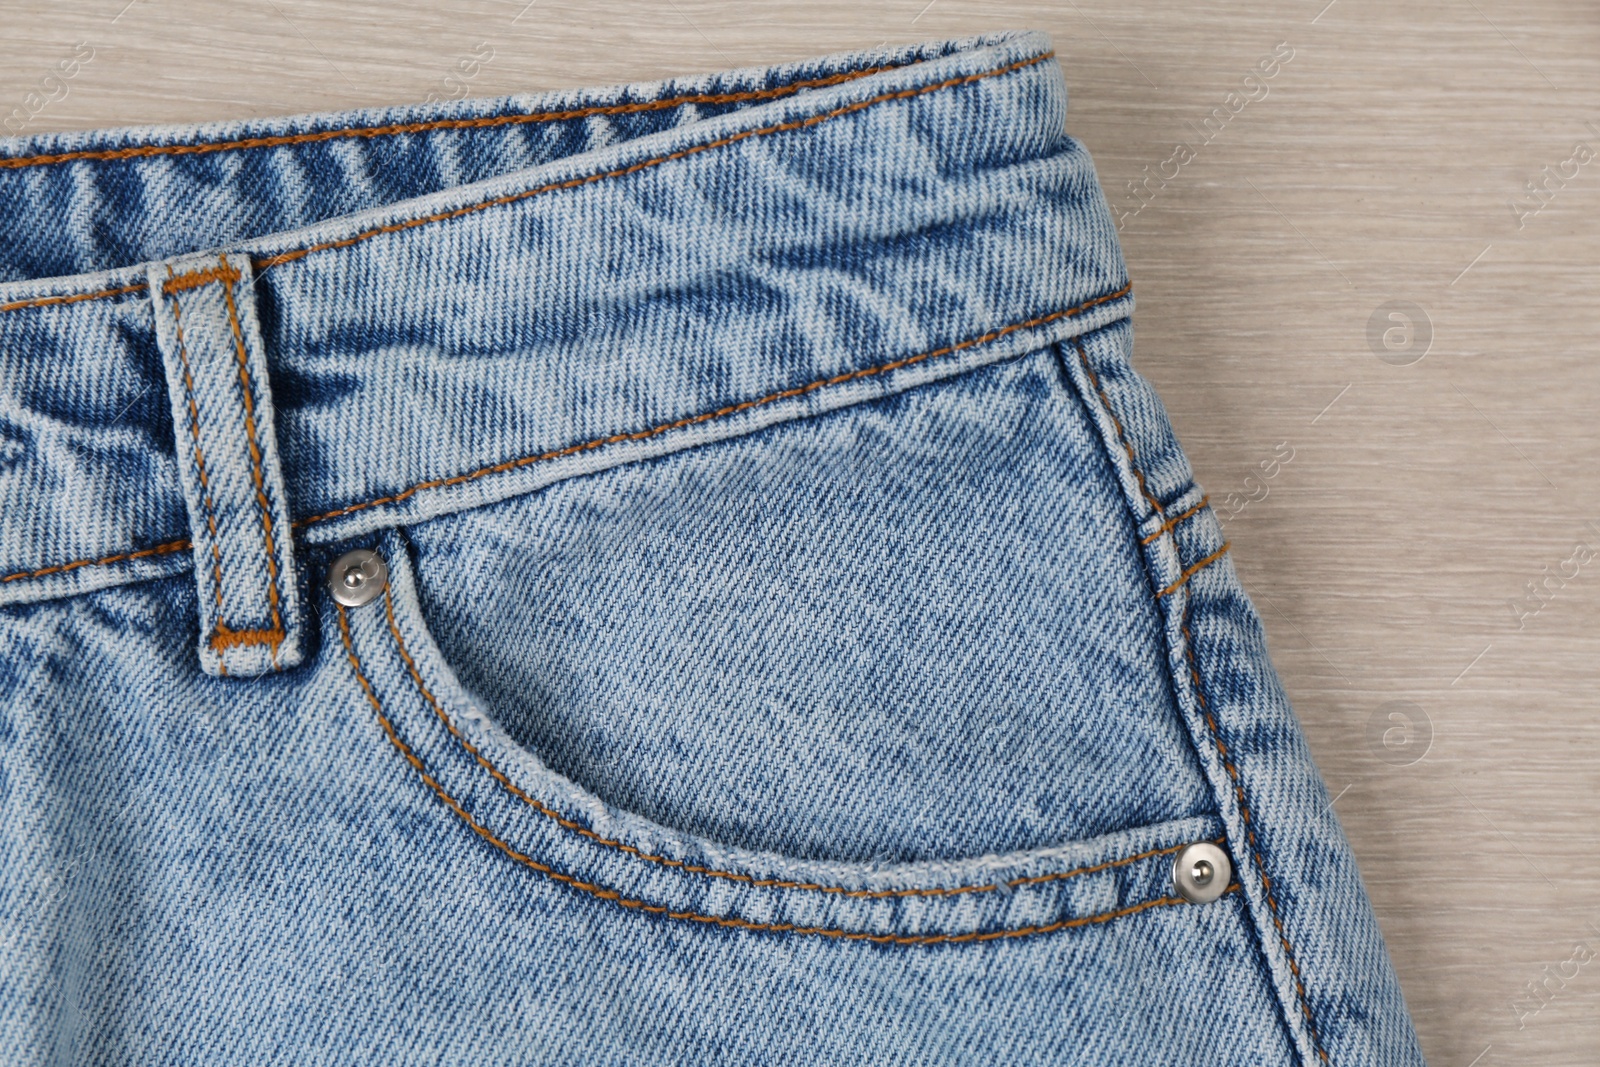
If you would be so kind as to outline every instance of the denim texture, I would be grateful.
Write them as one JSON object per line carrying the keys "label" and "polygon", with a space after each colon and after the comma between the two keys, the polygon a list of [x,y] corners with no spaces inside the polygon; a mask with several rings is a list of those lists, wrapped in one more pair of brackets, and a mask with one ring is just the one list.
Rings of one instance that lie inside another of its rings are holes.
{"label": "denim texture", "polygon": [[[200,128],[113,131],[0,141],[0,1052],[4,1062],[1420,1064],[1415,1039],[1358,874],[1209,511],[1154,394],[1132,368],[1131,289],[1088,153],[1065,132],[1066,89],[1046,38],[1021,32],[657,84]],[[1228,849],[1235,879],[1214,903],[1188,904],[1172,888],[1174,855],[1199,840]],[[323,585],[331,560],[354,547],[381,553],[389,574],[376,600],[346,608]]]}

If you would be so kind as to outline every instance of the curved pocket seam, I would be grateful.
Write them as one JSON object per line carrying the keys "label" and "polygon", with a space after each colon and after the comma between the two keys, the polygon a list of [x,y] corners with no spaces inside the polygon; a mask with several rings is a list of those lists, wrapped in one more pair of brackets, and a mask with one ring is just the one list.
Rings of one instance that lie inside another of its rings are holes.
{"label": "curved pocket seam", "polygon": [[[553,810],[522,790],[465,738],[426,684],[398,629],[391,592],[386,582],[384,593],[387,626],[414,684],[451,736],[505,791],[566,830],[600,845],[626,854],[642,861],[680,869],[687,872],[744,883],[757,888],[780,888],[841,895],[848,898],[877,899],[954,896],[1014,889],[1068,879],[1124,866],[1152,857],[1176,853],[1189,846],[1189,842],[1155,849],[1062,872],[1015,878],[1007,881],[973,886],[864,890],[779,879],[759,879],[752,875],[702,866],[643,851],[614,838],[607,838]],[[1226,839],[1220,836],[1211,842],[1222,847]]]}
{"label": "curved pocket seam", "polygon": [[[564,885],[623,908],[676,920],[754,931],[822,936],[836,939],[906,946],[925,946],[1024,938],[1107,922],[1156,908],[1189,903],[1180,896],[1170,895],[1093,914],[1020,927],[922,935],[878,934],[827,927],[757,921],[672,908],[625,896],[618,891],[577,878],[518,850],[482,823],[439,783],[388,718],[355,648],[346,608],[335,604],[347,658],[366,699],[374,711],[386,739],[442,803],[473,832],[514,861]],[[1186,843],[1069,871],[977,887],[883,891],[853,891],[804,883],[774,885],[853,895],[952,895],[1055,881],[1124,865],[1186,847]],[[415,684],[459,743],[501,785],[571,832],[579,829],[523,793],[462,737],[424,684],[400,634],[392,609],[392,596],[386,582],[385,599],[389,630]],[[639,859],[689,867],[665,857],[653,857],[618,842],[612,846]],[[761,885],[751,876],[719,871],[724,876]],[[598,843],[609,841],[589,832],[582,835]],[[1224,893],[1234,893],[1242,887],[1234,881]]]}

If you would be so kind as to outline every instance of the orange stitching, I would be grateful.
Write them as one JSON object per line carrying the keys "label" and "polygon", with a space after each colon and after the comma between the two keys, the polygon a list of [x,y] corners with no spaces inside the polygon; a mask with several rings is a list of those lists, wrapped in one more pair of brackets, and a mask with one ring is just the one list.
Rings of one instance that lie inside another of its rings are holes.
{"label": "orange stitching", "polygon": [[580,108],[569,110],[461,119],[434,120],[374,127],[347,127],[301,134],[279,135],[195,144],[147,145],[111,150],[89,151],[0,159],[0,169],[17,169],[81,160],[114,160],[159,155],[182,155],[320,142],[337,139],[362,138],[448,130],[467,129],[579,119],[600,114],[624,114],[667,109],[684,104],[731,103],[772,98],[811,88],[830,86],[902,67],[902,63],[848,71],[820,78],[803,80],[769,89],[717,94],[691,94],[662,100]]}
{"label": "orange stitching", "polygon": [[1140,545],[1146,545],[1157,539],[1163,534],[1168,532],[1187,519],[1197,514],[1206,507],[1209,501],[1209,495],[1204,495],[1199,502],[1182,513],[1167,520],[1155,531],[1140,540]]}
{"label": "orange stitching", "polygon": [[[236,349],[239,381],[243,399],[244,421],[251,460],[257,503],[263,526],[267,568],[269,573],[268,595],[272,622],[270,632],[283,633],[278,586],[279,578],[276,560],[270,502],[266,496],[262,468],[263,457],[259,445],[253,405],[251,380],[248,368],[248,356],[230,283],[223,282],[222,288]],[[220,277],[230,273],[236,281],[240,276],[239,272],[231,269],[224,255],[219,257]],[[277,642],[272,642],[274,667],[277,668]]]}
{"label": "orange stitching", "polygon": [[[386,583],[384,591],[388,628],[416,687],[448,731],[468,754],[509,793],[564,828],[608,848],[623,852],[641,860],[702,875],[746,883],[754,887],[816,891],[851,898],[877,899],[952,896],[980,893],[1057,881],[1128,865],[1147,858],[1174,853],[1188,847],[1187,843],[1145,851],[1135,855],[1061,872],[1013,879],[1008,882],[955,888],[920,888],[893,890],[848,890],[842,887],[777,879],[757,879],[750,875],[701,866],[646,852],[615,839],[607,838],[549,808],[517,786],[464,737],[426,684],[398,629],[390,586]],[[1221,845],[1224,839],[1219,838],[1212,842]]]}
{"label": "orange stitching", "polygon": [[90,292],[28,299],[0,305],[0,313],[28,308],[72,303],[121,295],[145,289],[146,283],[141,282],[118,287]]}
{"label": "orange stitching", "polygon": [[645,430],[616,434],[530,456],[505,461],[466,473],[419,483],[392,495],[351,505],[297,521],[296,526],[308,526],[368,508],[401,502],[421,491],[470,482],[486,476],[619,443],[643,440],[671,431],[722,418],[781,400],[805,395],[817,390],[892,371],[996,340],[1011,333],[1079,314],[1093,307],[1122,297],[1130,291],[1130,285],[1114,292],[1094,298],[1074,307],[996,329],[972,339],[882,364],[841,374],[653,427]]}
{"label": "orange stitching", "polygon": [[47,576],[67,572],[87,566],[109,565],[188,550],[193,547],[190,539],[181,539],[139,550],[121,553],[95,559],[84,559],[24,572],[20,572],[0,577],[0,583]]}
{"label": "orange stitching", "polygon": [[1301,1010],[1306,1019],[1316,1051],[1324,1064],[1332,1061],[1322,1045],[1308,1001],[1308,994],[1300,976],[1300,970],[1283,924],[1278,914],[1278,909],[1253,828],[1249,828],[1252,820],[1237,769],[1228,757],[1226,748],[1221,739],[1219,726],[1206,704],[1193,646],[1194,642],[1187,620],[1189,604],[1186,598],[1181,610],[1180,627],[1185,639],[1185,652],[1196,696],[1221,759],[1232,781],[1242,818],[1246,825],[1252,860],[1261,877],[1271,918],[1290,967]]}
{"label": "orange stitching", "polygon": [[223,281],[231,284],[240,280],[241,276],[237,269],[225,266],[173,276],[170,264],[167,268],[170,277],[162,285],[163,291],[169,295],[182,290],[201,287],[214,282]]}
{"label": "orange stitching", "polygon": [[[183,373],[185,396],[188,408],[193,452],[202,489],[202,502],[211,537],[211,549],[217,629],[224,629],[223,571],[215,509],[201,447],[198,406],[195,397],[194,381],[181,322],[181,313],[178,299],[174,296],[172,303],[174,323]],[[173,270],[168,265],[169,281]]]}
{"label": "orange stitching", "polygon": [[[1258,842],[1251,824],[1252,820],[1237,769],[1229,758],[1216,721],[1206,704],[1193,646],[1194,642],[1187,623],[1189,604],[1186,597],[1180,612],[1180,629],[1184,636],[1184,649],[1198,702],[1214,743],[1233,784],[1246,832],[1251,859],[1260,876],[1269,911],[1294,979],[1300,1008],[1306,1020],[1316,1052],[1324,1063],[1331,1062],[1318,1034],[1294,952],[1280,918]],[[1123,427],[1091,367],[1082,344],[1075,339],[1074,343],[1084,367],[1117,431],[1141,490],[1159,514],[1165,516],[1162,508],[1145,487],[1145,481]],[[1194,574],[1223,555],[1229,547],[1225,542],[1222,548],[1188,568],[1176,582],[1156,594],[1158,600],[1185,584]]]}
{"label": "orange stitching", "polygon": [[1197,573],[1222,557],[1230,549],[1230,543],[1225,542],[1219,549],[1203,558],[1182,571],[1180,577],[1157,593],[1157,598],[1161,598],[1171,594],[1184,585]]}
{"label": "orange stitching", "polygon": [[[1018,928],[957,934],[917,935],[876,935],[834,928],[804,927],[786,923],[764,923],[676,910],[623,896],[617,891],[579,880],[513,848],[479,822],[429,774],[423,762],[395,731],[364,672],[354,647],[345,606],[336,604],[343,642],[353,671],[389,742],[401,754],[438,798],[477,835],[515,861],[565,885],[621,907],[673,919],[755,931],[813,935],[872,943],[923,946],[947,943],[983,942],[1040,935],[1109,921],[1157,907],[1187,904],[1181,897],[1165,897],[1095,915]],[[1232,892],[1241,887],[1235,882],[1224,892]]]}
{"label": "orange stitching", "polygon": [[626,167],[571,179],[496,197],[490,200],[426,216],[398,221],[344,238],[264,257],[258,262],[264,269],[298,259],[315,252],[350,246],[373,237],[459,217],[521,200],[550,191],[576,187],[626,175],[753,137],[812,126],[889,100],[906,99],[1008,73],[1053,58],[1054,52],[1048,53],[978,73],[951,78],[938,83],[886,93],[824,113],[766,127],[742,131],[712,141],[641,161]]}
{"label": "orange stitching", "polygon": [[[258,267],[267,268],[301,258],[314,252],[349,246],[379,235],[458,217],[520,200],[549,191],[582,185],[621,176],[751,137],[810,126],[892,99],[904,99],[1004,74],[1051,59],[1056,54],[1052,51],[986,71],[949,79],[939,83],[885,94],[819,115],[763,128],[749,130],[611,171],[521,191],[477,204],[390,224],[346,238],[267,256],[255,263]],[[133,291],[142,286],[130,286],[67,296],[32,299],[0,306],[0,312],[30,307],[95,299]],[[72,158],[93,158],[89,155],[65,154],[59,157],[25,157],[21,160],[0,160],[0,167],[32,165],[28,160],[52,163]],[[176,152],[193,146],[153,146],[153,150]],[[123,149],[116,152],[140,155],[140,149]]]}
{"label": "orange stitching", "polygon": [[1130,465],[1141,493],[1154,509],[1157,515],[1165,519],[1165,513],[1159,501],[1153,496],[1148,488],[1143,474],[1139,467],[1131,445],[1127,439],[1123,425],[1116,414],[1102,385],[1089,362],[1086,352],[1081,342],[1075,339],[1074,344],[1086,373],[1101,400],[1103,407],[1116,429],[1119,441],[1128,457]]}
{"label": "orange stitching", "polygon": [[282,629],[256,629],[235,631],[219,624],[209,640],[210,647],[219,652],[230,648],[267,645],[275,647],[282,644],[286,635]]}
{"label": "orange stitching", "polygon": [[[1127,295],[1132,290],[1129,284],[1118,290],[1091,299],[1076,306],[1002,327],[975,338],[913,356],[819,380],[640,431],[621,433],[538,454],[505,461],[462,474],[421,482],[392,495],[362,502],[291,522],[292,528],[303,528],[369,508],[401,502],[422,491],[472,482],[484,477],[618,443],[642,440],[825,388],[884,373],[994,341],[1010,333],[1070,317]],[[78,567],[123,561],[128,554],[96,560],[85,560],[2,577],[0,582],[41,576]],[[189,541],[171,542],[180,547],[189,547]],[[155,550],[142,550],[138,555],[154,554]]]}

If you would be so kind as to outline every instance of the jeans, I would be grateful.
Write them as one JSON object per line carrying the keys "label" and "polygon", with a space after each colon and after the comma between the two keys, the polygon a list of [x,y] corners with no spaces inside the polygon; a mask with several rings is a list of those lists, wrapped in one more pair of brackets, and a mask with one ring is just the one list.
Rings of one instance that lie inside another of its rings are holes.
{"label": "jeans", "polygon": [[5,1063],[770,1063],[1419,1064],[1416,1042],[1355,864],[1284,696],[1221,533],[1150,386],[1131,369],[1131,288],[1088,152],[1065,133],[1066,89],[1046,38],[1022,32],[654,84],[247,123],[29,137],[0,142],[0,1051]]}

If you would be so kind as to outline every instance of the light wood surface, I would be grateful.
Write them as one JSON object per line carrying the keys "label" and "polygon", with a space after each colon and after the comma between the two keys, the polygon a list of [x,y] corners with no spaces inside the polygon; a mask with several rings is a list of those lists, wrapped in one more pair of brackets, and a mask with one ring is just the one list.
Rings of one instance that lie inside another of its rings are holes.
{"label": "light wood surface", "polygon": [[[1276,660],[1361,863],[1429,1060],[1437,1067],[1600,1063],[1600,428],[1600,14],[1592,4],[1498,0],[1406,4],[1361,0],[1186,5],[1138,0],[973,4],[944,0],[883,3],[564,2],[221,0],[35,0],[0,14],[0,120],[24,107],[27,132],[142,122],[187,122],[608,83],[798,58],[833,51],[1023,26],[1052,31],[1073,94],[1069,127],[1094,153],[1110,203],[1126,217],[1123,244],[1138,295],[1137,366],[1157,384],[1201,480],[1227,519],[1235,563],[1264,616]],[[1426,758],[1405,767],[1379,759],[1370,738],[1399,700],[1432,723]],[[1368,339],[1373,312],[1397,300],[1423,309],[1432,344],[1399,352]],[[82,43],[94,53],[63,86],[42,81]],[[456,63],[488,48],[493,56],[462,86]],[[1281,59],[1273,77],[1245,81],[1275,50]]]}

